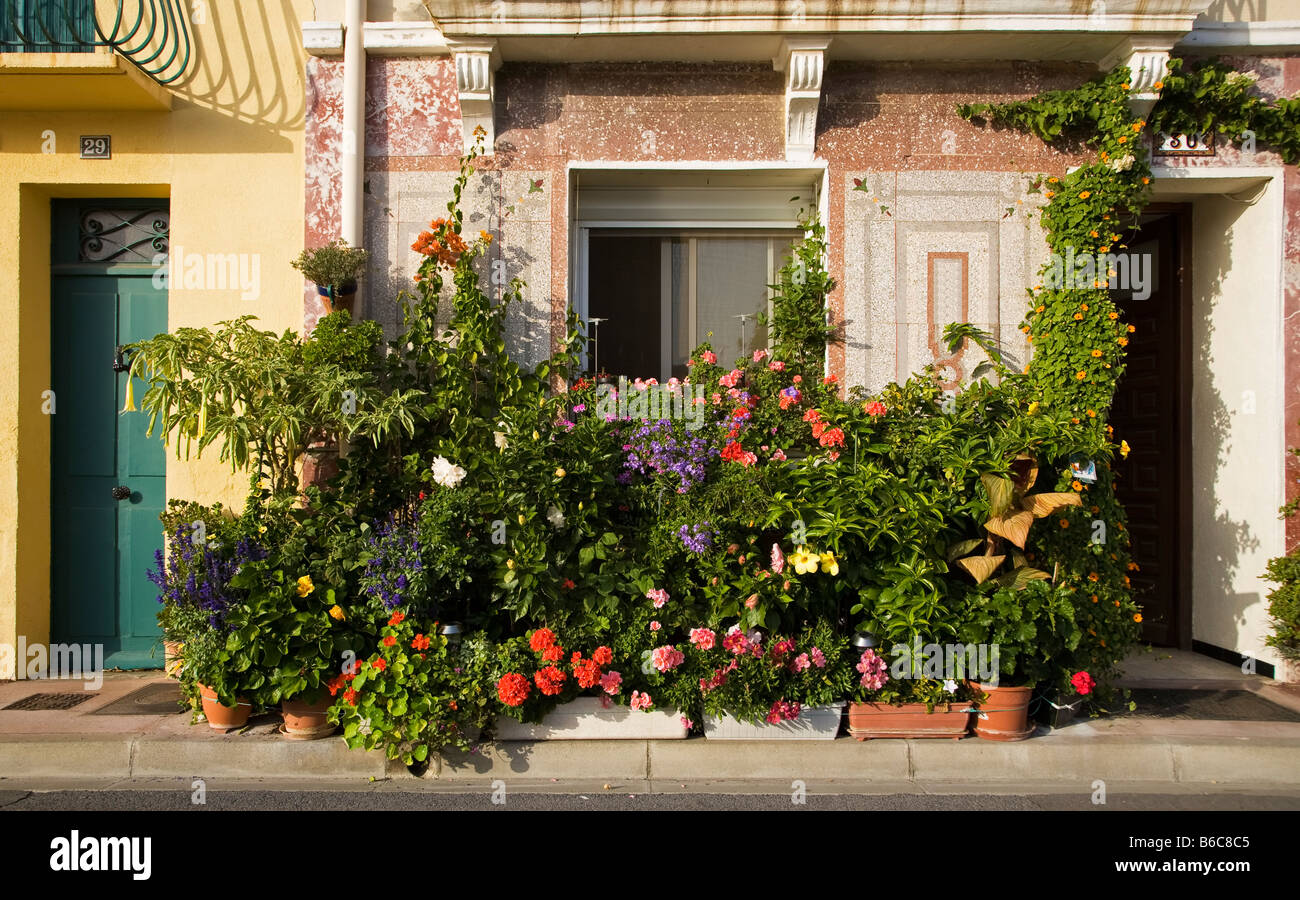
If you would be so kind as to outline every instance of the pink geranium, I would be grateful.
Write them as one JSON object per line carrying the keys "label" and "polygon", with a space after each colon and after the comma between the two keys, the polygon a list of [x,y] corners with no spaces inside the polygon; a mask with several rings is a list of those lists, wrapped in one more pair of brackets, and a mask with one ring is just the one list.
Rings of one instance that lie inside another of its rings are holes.
{"label": "pink geranium", "polygon": [[658,632],[661,628],[661,623],[657,621],[651,621],[649,627],[652,632]]}
{"label": "pink geranium", "polygon": [[753,352],[752,359],[754,363],[762,362],[767,356],[769,352],[765,349],[758,349]]}
{"label": "pink geranium", "polygon": [[669,593],[664,589],[660,588],[650,590],[645,594],[646,598],[652,600],[655,608],[658,609],[663,607],[669,599]]}
{"label": "pink geranium", "polygon": [[797,672],[801,672],[811,667],[810,657],[808,653],[802,653],[793,661],[792,666],[793,670]]}
{"label": "pink geranium", "polygon": [[886,414],[887,408],[885,404],[879,401],[874,401],[864,405],[864,412],[871,416],[882,416]]}
{"label": "pink geranium", "polygon": [[717,361],[717,357],[715,353],[711,351],[704,351],[700,354],[700,358],[705,364],[714,365]]}
{"label": "pink geranium", "polygon": [[621,673],[611,670],[600,677],[600,685],[607,695],[615,695],[619,693],[621,689]]}
{"label": "pink geranium", "polygon": [[811,651],[811,659],[814,666],[818,668],[824,668],[826,665],[826,659],[824,654],[818,647],[813,647]]}
{"label": "pink geranium", "polygon": [[631,697],[630,704],[632,709],[637,710],[648,710],[653,704],[651,697],[648,693],[643,693],[638,691],[634,691]]}
{"label": "pink geranium", "polygon": [[690,631],[690,640],[691,644],[704,651],[710,650],[715,646],[716,640],[716,634],[712,630],[705,628],[695,628]]}
{"label": "pink geranium", "polygon": [[776,372],[782,372],[785,368],[785,362],[778,360],[772,360],[768,365],[769,370]]}
{"label": "pink geranium", "polygon": [[653,649],[652,654],[652,663],[658,671],[663,672],[671,670],[685,661],[685,655],[673,645],[666,645]]}

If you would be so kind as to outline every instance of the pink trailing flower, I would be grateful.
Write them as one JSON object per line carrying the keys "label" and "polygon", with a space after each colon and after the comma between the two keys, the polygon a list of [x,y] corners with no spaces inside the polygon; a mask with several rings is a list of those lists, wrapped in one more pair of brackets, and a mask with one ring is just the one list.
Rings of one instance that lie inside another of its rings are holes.
{"label": "pink trailing flower", "polygon": [[866,649],[855,667],[858,672],[863,673],[860,682],[861,686],[870,690],[880,690],[888,680],[886,661],[875,654],[874,650]]}
{"label": "pink trailing flower", "polygon": [[749,643],[745,635],[740,629],[740,625],[733,625],[728,631],[723,639],[723,647],[734,654],[739,655],[745,653],[749,648]]}
{"label": "pink trailing flower", "polygon": [[719,405],[721,402],[721,394],[716,392],[711,395],[712,403],[715,405]]}
{"label": "pink trailing flower", "polygon": [[813,647],[811,651],[811,660],[814,666],[818,668],[824,668],[826,665],[826,659],[823,652],[818,647]]}
{"label": "pink trailing flower", "polygon": [[801,672],[810,668],[811,664],[808,653],[802,653],[792,661],[792,670],[796,672]]}
{"label": "pink trailing flower", "polygon": [[661,623],[657,621],[651,621],[649,627],[652,632],[658,632],[661,628]]}
{"label": "pink trailing flower", "polygon": [[631,708],[635,710],[649,710],[653,704],[651,697],[648,693],[644,693],[637,691],[633,691],[630,702]]}
{"label": "pink trailing flower", "polygon": [[603,691],[609,695],[617,695],[621,690],[621,673],[612,670],[601,676],[600,685]]}
{"label": "pink trailing flower", "polygon": [[787,458],[785,453],[781,449],[777,449],[772,455],[773,460],[781,461],[785,461]]}
{"label": "pink trailing flower", "polygon": [[886,415],[887,410],[886,405],[879,401],[874,401],[864,405],[864,412],[869,415],[874,417]]}
{"label": "pink trailing flower", "polygon": [[766,717],[766,722],[775,724],[783,721],[796,719],[799,715],[801,711],[801,707],[798,702],[779,700],[774,703]]}
{"label": "pink trailing flower", "polygon": [[719,378],[719,384],[728,388],[734,388],[741,378],[742,374],[740,370],[734,369]]}
{"label": "pink trailing flower", "polygon": [[669,671],[685,661],[685,655],[673,645],[666,645],[654,649],[651,656],[654,667],[661,672]]}
{"label": "pink trailing flower", "polygon": [[771,548],[770,557],[770,568],[773,573],[782,574],[784,570],[785,560],[783,553],[780,547],[777,543],[773,543]]}
{"label": "pink trailing flower", "polygon": [[768,356],[768,351],[765,349],[758,349],[753,352],[752,361],[756,363],[761,362]]}
{"label": "pink trailing flower", "polygon": [[652,589],[645,594],[646,598],[652,600],[655,608],[658,609],[663,607],[669,599],[669,595],[666,589]]}
{"label": "pink trailing flower", "polygon": [[705,628],[695,628],[690,630],[690,643],[695,646],[704,651],[708,651],[714,647],[716,642],[716,634],[712,630]]}
{"label": "pink trailing flower", "polygon": [[785,362],[778,360],[772,360],[768,365],[769,370],[776,372],[782,372],[785,368]]}
{"label": "pink trailing flower", "polygon": [[683,728],[689,731],[694,725],[693,721],[685,716],[681,716],[680,719]]}

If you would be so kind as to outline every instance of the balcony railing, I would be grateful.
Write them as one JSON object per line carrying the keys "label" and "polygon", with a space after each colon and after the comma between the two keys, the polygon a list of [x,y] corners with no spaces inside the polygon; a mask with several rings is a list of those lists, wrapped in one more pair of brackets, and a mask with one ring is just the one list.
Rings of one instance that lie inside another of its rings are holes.
{"label": "balcony railing", "polygon": [[0,0],[0,52],[68,53],[93,52],[100,48],[109,48],[126,59],[159,84],[168,85],[184,77],[190,66],[193,44],[187,12],[183,0],[116,0],[115,4],[90,0]]}

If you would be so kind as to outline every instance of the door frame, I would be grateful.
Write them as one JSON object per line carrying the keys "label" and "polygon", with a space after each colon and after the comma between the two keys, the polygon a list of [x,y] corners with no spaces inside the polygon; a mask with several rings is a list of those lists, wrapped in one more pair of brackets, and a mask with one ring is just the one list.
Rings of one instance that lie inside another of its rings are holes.
{"label": "door frame", "polygon": [[1167,639],[1172,647],[1189,652],[1192,648],[1192,628],[1193,620],[1191,580],[1192,576],[1193,483],[1192,476],[1192,385],[1193,343],[1192,224],[1193,207],[1191,202],[1152,202],[1143,209],[1143,215],[1164,214],[1174,218],[1177,247],[1175,266],[1178,283],[1177,300],[1175,425],[1177,433],[1178,458],[1175,467],[1176,491],[1172,499],[1176,506],[1174,514],[1175,554],[1173,600],[1171,614],[1173,620]]}

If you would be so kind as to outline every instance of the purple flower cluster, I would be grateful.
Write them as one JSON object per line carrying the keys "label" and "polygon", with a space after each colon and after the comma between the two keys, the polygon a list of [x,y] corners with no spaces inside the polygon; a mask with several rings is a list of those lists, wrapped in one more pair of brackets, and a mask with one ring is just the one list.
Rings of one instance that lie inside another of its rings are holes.
{"label": "purple flower cluster", "polygon": [[380,600],[387,610],[393,610],[405,604],[407,593],[411,586],[411,580],[419,575],[423,568],[420,551],[420,543],[413,530],[401,527],[390,521],[379,527],[368,542],[372,554],[362,577],[362,591],[369,597]]}
{"label": "purple flower cluster", "polygon": [[239,540],[231,554],[218,546],[194,540],[190,527],[182,523],[170,537],[171,553],[169,558],[165,558],[162,550],[155,551],[154,566],[147,573],[147,577],[159,590],[158,602],[182,607],[192,607],[207,612],[212,628],[222,627],[231,605],[245,597],[247,592],[231,588],[229,582],[246,562],[265,559],[268,552],[248,539]]}
{"label": "purple flower cluster", "polygon": [[713,545],[713,535],[708,520],[691,526],[683,524],[676,534],[683,545],[688,551],[700,555]]}
{"label": "purple flower cluster", "polygon": [[633,472],[653,476],[666,475],[676,482],[676,491],[683,494],[704,480],[707,463],[719,453],[705,438],[689,435],[680,437],[671,420],[663,419],[638,427],[623,448],[628,453],[619,480],[623,483],[628,483]]}

